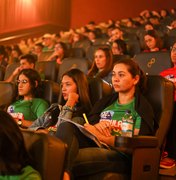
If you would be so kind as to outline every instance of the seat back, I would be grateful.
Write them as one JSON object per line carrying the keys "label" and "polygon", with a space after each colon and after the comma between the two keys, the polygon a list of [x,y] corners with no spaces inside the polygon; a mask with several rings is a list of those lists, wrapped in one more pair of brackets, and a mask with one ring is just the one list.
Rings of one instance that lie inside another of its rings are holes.
{"label": "seat back", "polygon": [[112,85],[111,87],[108,83],[104,82],[101,78],[95,77],[97,78],[90,78],[89,81],[89,87],[90,99],[93,106],[98,100],[99,100],[103,97],[104,97],[111,94],[113,91]]}
{"label": "seat back", "polygon": [[8,82],[0,81],[0,107],[5,107],[10,104],[11,104],[12,101],[15,94],[15,87],[13,83]]}
{"label": "seat back", "polygon": [[168,52],[149,52],[145,53],[142,53],[138,54],[134,57],[134,61],[138,62],[137,63],[144,72],[149,75],[157,75],[164,70],[172,67],[172,65],[170,57],[170,53]]}
{"label": "seat back", "polygon": [[26,130],[23,129],[22,132],[27,150],[32,159],[32,163],[34,167],[40,174],[43,180],[62,179],[63,175],[66,149],[66,145],[58,139],[53,136],[41,133],[37,133],[32,131]]}
{"label": "seat back", "polygon": [[80,40],[72,44],[72,47],[75,48],[83,48],[85,52],[86,52],[88,48],[91,44],[91,42],[87,39],[82,39],[84,40]]}
{"label": "seat back", "polygon": [[147,90],[145,94],[145,96],[152,106],[154,111],[155,117],[156,115],[156,120],[158,121],[159,127],[156,132],[156,136],[158,137],[158,147],[161,148],[164,142],[164,140],[168,131],[172,117],[174,100],[174,88],[173,83],[162,77],[157,75],[153,76],[148,76],[147,81]]}
{"label": "seat back", "polygon": [[54,51],[49,51],[47,52],[42,52],[41,56],[39,60],[40,61],[47,61],[49,57],[53,54]]}
{"label": "seat back", "polygon": [[5,68],[2,66],[0,66],[0,81],[3,81],[4,79],[5,72]]}
{"label": "seat back", "polygon": [[82,48],[71,48],[70,51],[70,57],[80,58],[84,58],[85,56],[85,50]]}
{"label": "seat back", "polygon": [[59,65],[55,62],[57,61],[39,61],[37,62],[36,63],[35,68],[42,76],[42,74],[44,75],[44,79],[49,80],[57,81],[56,80],[58,72],[58,67]]}
{"label": "seat back", "polygon": [[51,105],[53,103],[57,103],[58,101],[58,99],[60,88],[59,84],[53,81],[49,80],[46,80],[42,81],[42,84],[44,92],[42,97]]}
{"label": "seat back", "polygon": [[123,54],[125,55],[113,55],[113,62],[114,64],[120,60],[126,59],[130,59],[131,58],[130,55],[129,55]]}
{"label": "seat back", "polygon": [[5,81],[8,77],[9,79],[9,77],[13,72],[16,68],[20,66],[20,63],[11,63],[13,64],[9,64],[6,68],[5,75],[4,74],[4,79]]}
{"label": "seat back", "polygon": [[135,39],[137,40],[130,40],[130,39],[126,41],[128,54],[132,57],[137,54],[141,52],[141,49],[139,40]]}
{"label": "seat back", "polygon": [[87,74],[89,67],[88,61],[84,58],[74,58],[70,57],[68,58],[64,58],[62,62],[62,64],[60,64],[59,69],[57,80],[57,82],[60,82],[60,80],[62,76],[64,73],[65,72],[70,69],[72,68],[76,68],[81,70],[82,71],[86,74]]}

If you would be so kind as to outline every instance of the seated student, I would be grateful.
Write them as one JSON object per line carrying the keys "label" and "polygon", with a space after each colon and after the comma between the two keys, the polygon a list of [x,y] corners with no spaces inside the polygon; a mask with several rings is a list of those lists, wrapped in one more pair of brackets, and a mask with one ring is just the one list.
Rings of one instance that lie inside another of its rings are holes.
{"label": "seated student", "polygon": [[4,81],[9,82],[14,82],[12,81],[16,80],[17,75],[18,75],[21,70],[30,68],[33,69],[35,68],[35,64],[36,60],[34,56],[30,54],[27,54],[20,57],[20,66],[16,68],[12,74]]}
{"label": "seated student", "polygon": [[118,39],[114,41],[111,46],[112,51],[113,55],[122,55],[127,54],[127,46],[125,42],[126,41],[120,40],[122,39]]}
{"label": "seated student", "polygon": [[5,51],[5,47],[2,45],[0,45],[0,66],[1,66],[5,69],[7,67],[9,58],[7,52]]}
{"label": "seated student", "polygon": [[[88,113],[91,109],[91,103],[89,97],[89,91],[88,82],[86,76],[83,72],[78,69],[71,69],[67,71],[62,75],[61,84],[62,97],[60,104],[52,104],[46,112],[40,117],[35,121],[33,123],[29,128],[35,130],[43,128],[47,128],[51,126],[53,126],[57,123],[59,114],[64,114],[68,111],[71,114],[67,113],[67,118],[71,118],[80,116],[81,117],[84,113]],[[55,110],[55,108],[53,108],[54,112],[52,113],[53,115],[51,119],[48,118],[48,111],[54,106],[60,107],[59,108],[59,110]]]}
{"label": "seated student", "polygon": [[58,64],[62,64],[62,60],[66,57],[67,57],[67,48],[66,44],[62,42],[57,42],[59,43],[55,44],[54,51],[51,55],[47,60],[50,61],[54,61],[55,60]]}
{"label": "seated student", "polygon": [[36,43],[34,47],[34,49],[32,53],[35,57],[36,57],[37,61],[44,61],[45,59],[45,53],[42,52],[43,46],[43,44],[41,43]]}
{"label": "seated student", "polygon": [[20,56],[24,55],[23,54],[20,47],[18,46],[20,45],[15,44],[17,45],[15,45],[12,47],[11,58],[9,62],[9,64],[14,63],[16,63],[20,61]]}
{"label": "seated student", "polygon": [[[152,107],[142,94],[145,86],[145,76],[138,66],[134,61],[130,59],[124,60],[119,60],[114,66],[112,73],[112,81],[113,87],[115,91],[112,95],[104,98],[96,103],[91,111],[88,116],[90,124],[85,123],[84,127],[89,131],[95,135],[99,140],[109,145],[114,146],[115,135],[117,136],[121,136],[122,131],[122,118],[127,110],[131,111],[134,122],[133,135],[153,135],[154,131],[154,115]],[[90,139],[82,134],[76,126],[66,121],[62,121],[58,127],[56,132],[56,136],[68,145],[68,150],[65,167],[64,179],[69,179],[69,174],[75,172],[72,172],[73,163],[78,154],[79,148],[94,147],[98,146]],[[92,160],[92,168],[89,168],[88,174],[97,172],[101,172],[110,170],[112,172],[126,173],[130,173],[131,167],[131,156],[125,153],[119,151],[114,151],[114,157],[110,159],[105,158],[100,161],[99,154],[97,154],[97,159]],[[91,159],[91,157],[94,152],[94,148],[92,148],[92,152],[86,155],[87,159]],[[106,154],[113,151],[108,149]],[[96,164],[94,167],[94,163]]]}
{"label": "seated student", "polygon": [[31,167],[30,159],[25,147],[23,136],[19,128],[13,119],[8,113],[1,110],[0,111],[0,162],[0,179],[6,180],[19,179],[30,179],[41,180],[40,174],[35,170]]}
{"label": "seated student", "polygon": [[163,43],[161,39],[157,34],[155,30],[149,30],[145,32],[144,36],[145,48],[144,52],[153,52],[162,50]]}
{"label": "seated student", "polygon": [[53,35],[48,33],[46,34],[44,34],[42,38],[43,43],[42,41],[42,43],[44,46],[42,50],[44,52],[53,52],[54,50],[54,44],[55,44]]}
{"label": "seated student", "polygon": [[88,72],[88,77],[99,77],[105,81],[106,82],[110,84],[112,84],[111,81],[111,75],[113,63],[112,54],[111,50],[107,48],[99,48],[95,51],[94,56],[94,60],[90,69]]}
{"label": "seated student", "polygon": [[116,27],[112,30],[111,35],[108,41],[109,43],[113,42],[118,39],[124,40],[123,33],[123,31],[119,28],[121,27]]}
{"label": "seated student", "polygon": [[[23,69],[19,74],[17,78],[17,82],[18,94],[17,99],[9,106],[7,111],[13,115],[17,115],[13,113],[22,113],[25,119],[18,123],[22,123],[22,127],[27,127],[31,125],[33,120],[35,120],[43,114],[48,107],[48,103],[44,100],[41,98],[40,98],[42,94],[41,79],[39,74],[36,70],[30,69]],[[16,120],[19,121],[17,116]]]}
{"label": "seated student", "polygon": [[[167,138],[166,139],[166,144],[165,151],[163,154],[163,156],[160,163],[160,167],[165,168],[170,168],[174,166],[175,166],[176,154],[176,130],[175,132],[176,124],[176,42],[175,42],[171,49],[171,60],[173,64],[173,67],[165,70],[159,74],[162,76],[173,82],[175,86],[175,95],[174,110],[172,120],[168,134]],[[168,158],[167,156],[168,154]]]}

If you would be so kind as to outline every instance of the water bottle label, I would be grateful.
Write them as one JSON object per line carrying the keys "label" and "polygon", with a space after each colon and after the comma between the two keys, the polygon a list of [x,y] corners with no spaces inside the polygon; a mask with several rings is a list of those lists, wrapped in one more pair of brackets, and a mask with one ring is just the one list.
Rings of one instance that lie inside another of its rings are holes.
{"label": "water bottle label", "polygon": [[132,131],[133,129],[133,124],[131,124],[127,122],[123,122],[122,125],[122,130],[125,131]]}
{"label": "water bottle label", "polygon": [[10,113],[10,114],[14,119],[18,119],[23,120],[24,118],[24,117],[23,113]]}
{"label": "water bottle label", "polygon": [[14,113],[14,105],[13,107],[12,105],[8,107],[7,112],[10,113]]}

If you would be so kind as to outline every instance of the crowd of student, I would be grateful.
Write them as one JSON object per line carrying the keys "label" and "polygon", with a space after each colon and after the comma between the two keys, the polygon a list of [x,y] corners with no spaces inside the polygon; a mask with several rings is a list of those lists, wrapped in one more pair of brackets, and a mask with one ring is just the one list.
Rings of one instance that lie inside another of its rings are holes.
{"label": "crowd of student", "polygon": [[[18,67],[6,81],[8,82],[15,81],[17,85],[17,92],[18,96],[8,108],[7,111],[13,115],[14,112],[19,112],[23,114],[23,121],[19,122],[19,118],[15,118],[18,124],[23,127],[47,133],[50,126],[55,126],[56,130],[56,136],[68,145],[68,154],[66,160],[64,179],[69,179],[74,173],[72,169],[75,158],[78,152],[79,148],[94,147],[97,145],[86,137],[73,125],[66,122],[61,122],[63,118],[71,119],[76,122],[83,124],[83,119],[82,114],[87,113],[90,124],[83,125],[86,129],[97,136],[99,140],[113,147],[114,141],[114,135],[121,135],[121,127],[122,117],[125,109],[129,109],[132,113],[135,122],[134,135],[153,135],[155,131],[153,125],[155,120],[155,116],[151,106],[142,94],[146,77],[137,64],[131,58],[114,61],[116,55],[120,56],[125,55],[132,57],[136,52],[130,53],[129,41],[137,41],[140,46],[140,51],[149,52],[170,50],[171,45],[171,57],[174,67],[159,74],[173,81],[176,87],[176,73],[175,69],[176,59],[176,40],[169,42],[168,37],[174,38],[173,33],[176,27],[176,12],[173,8],[169,14],[165,9],[159,12],[153,11],[143,11],[138,18],[118,20],[116,21],[110,20],[106,23],[101,23],[97,25],[93,22],[88,23],[85,27],[78,29],[67,32],[62,31],[57,35],[46,34],[36,40],[28,39],[27,43],[23,40],[17,45],[0,47],[0,63],[5,69],[9,63],[20,62],[20,67]],[[48,109],[48,105],[44,100],[40,98],[41,92],[41,78],[39,73],[34,69],[36,60],[55,61],[60,65],[65,57],[69,57],[71,48],[82,48],[85,53],[85,58],[88,58],[87,54],[90,47],[98,44],[98,48],[93,52],[93,59],[88,59],[91,65],[87,75],[77,69],[70,69],[63,74],[61,80],[61,85],[62,101],[57,106],[56,118],[50,119],[46,117],[48,111],[52,106]],[[115,91],[112,96],[104,98],[93,106],[90,101],[87,77],[99,77],[111,85]],[[131,165],[131,157],[124,153],[118,151],[114,157],[117,161],[106,160],[107,165],[105,170],[100,164],[92,172],[104,171],[111,167],[111,171],[130,173]],[[175,163],[171,158],[176,159],[176,145],[174,142],[176,138],[176,133],[171,128],[166,143],[166,149],[170,158],[168,159],[163,158],[161,162],[163,166],[167,167],[169,159],[169,167],[173,167]],[[2,175],[12,175],[9,168],[4,166]],[[19,174],[19,169],[25,168],[26,164],[22,165],[13,172]],[[148,112],[142,111],[143,106],[147,107]],[[174,115],[172,123],[174,127]],[[118,121],[115,123],[110,123],[113,121]]]}
{"label": "crowd of student", "polygon": [[[138,17],[119,20],[110,20],[107,22],[97,24],[93,21],[90,22],[83,27],[75,29],[71,29],[68,31],[61,31],[56,34],[44,34],[42,37],[30,38],[26,40],[21,40],[18,44],[5,46],[1,45],[0,50],[0,64],[4,66],[11,63],[19,61],[19,57],[23,54],[31,53],[36,55],[37,61],[50,60],[57,60],[59,64],[62,62],[63,58],[69,56],[71,48],[82,48],[87,58],[88,49],[93,45],[109,45],[109,48],[112,48],[114,54],[120,55],[125,54],[132,56],[142,51],[148,52],[149,51],[168,50],[172,42],[171,37],[173,37],[175,33],[176,23],[176,16],[175,9],[173,9],[169,12],[166,10],[161,10],[160,12],[152,11],[142,11]],[[138,43],[139,47],[138,51],[131,52],[130,48],[130,44],[133,40]],[[46,52],[51,52],[47,54]],[[116,44],[115,46],[114,41]]]}

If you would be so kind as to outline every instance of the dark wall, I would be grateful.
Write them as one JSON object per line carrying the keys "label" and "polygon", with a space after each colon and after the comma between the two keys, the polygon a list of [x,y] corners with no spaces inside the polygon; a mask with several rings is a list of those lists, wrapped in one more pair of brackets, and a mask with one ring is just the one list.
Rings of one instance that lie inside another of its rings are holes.
{"label": "dark wall", "polygon": [[86,24],[87,23],[92,20],[95,20],[96,23],[104,21],[106,21],[109,19],[115,19],[113,20],[119,19],[138,16],[141,11],[146,9],[153,10],[169,9],[173,7],[175,7],[176,9],[176,0],[72,0],[71,13],[71,26],[72,28],[76,28]]}

